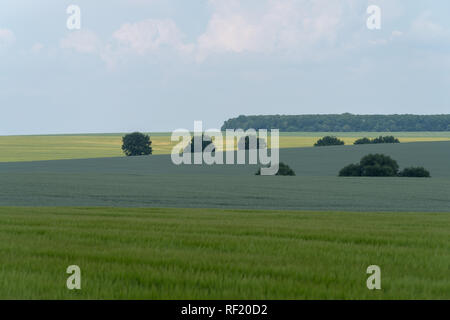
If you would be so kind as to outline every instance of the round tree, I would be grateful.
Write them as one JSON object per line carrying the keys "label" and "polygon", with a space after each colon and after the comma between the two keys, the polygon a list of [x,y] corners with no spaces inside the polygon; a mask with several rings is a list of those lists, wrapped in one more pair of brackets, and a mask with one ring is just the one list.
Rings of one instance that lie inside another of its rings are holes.
{"label": "round tree", "polygon": [[369,154],[361,159],[360,163],[361,169],[361,176],[396,176],[398,172],[399,168],[398,163],[390,157],[382,154]]}
{"label": "round tree", "polygon": [[381,154],[370,154],[365,156],[364,156],[358,164],[351,164],[345,167],[339,172],[339,176],[355,176],[386,177],[390,177],[397,176],[399,168],[397,162],[388,156]]}
{"label": "round tree", "polygon": [[130,134],[125,135],[122,139],[123,143],[122,145],[122,149],[126,156],[137,156],[148,155],[152,154],[152,150],[150,138],[149,136],[139,132],[135,132]]}

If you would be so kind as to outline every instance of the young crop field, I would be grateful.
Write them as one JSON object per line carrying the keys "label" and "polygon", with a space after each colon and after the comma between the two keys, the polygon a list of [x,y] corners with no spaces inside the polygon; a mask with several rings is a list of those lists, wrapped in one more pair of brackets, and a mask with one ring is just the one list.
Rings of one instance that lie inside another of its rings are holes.
{"label": "young crop field", "polygon": [[[450,260],[450,216],[446,213],[373,213],[190,209],[68,208],[60,207],[42,208],[0,207],[0,298],[5,299],[437,299],[450,299],[450,279],[448,275]],[[382,290],[369,291],[366,286],[366,267],[374,264],[381,267]],[[77,264],[81,270],[81,290],[69,291],[66,287],[66,267]]]}
{"label": "young crop field", "polygon": [[[296,177],[268,176],[254,176],[259,166],[253,165],[173,165],[169,155],[156,155],[140,157],[127,157],[96,159],[45,161],[0,164],[0,206],[100,206],[131,207],[189,207],[308,210],[379,211],[435,211],[450,212],[450,142],[419,142],[419,143],[287,149],[280,149],[280,160],[292,167],[296,173]],[[432,179],[413,178],[346,178],[337,176],[340,169],[348,164],[357,162],[367,153],[383,153],[391,156],[398,161],[401,167],[423,165],[431,171]]]}
{"label": "young crop field", "polygon": [[[123,156],[121,148],[123,134],[88,134],[84,135],[58,135],[14,136],[0,136],[0,162],[33,161],[45,160],[74,159],[116,157]],[[376,133],[372,132],[346,133],[341,132],[335,133],[280,133],[280,148],[290,148],[311,147],[320,138],[326,135],[335,135],[343,139],[346,144],[352,144],[357,139],[363,137],[376,137],[380,135],[394,135],[399,138],[401,142],[438,141],[450,141],[450,132],[434,132],[430,133],[424,132]],[[148,133],[151,137],[153,150],[153,154],[170,154],[172,149],[178,142],[172,142],[170,138],[170,133]],[[268,144],[270,148],[271,143],[269,138]]]}
{"label": "young crop field", "polygon": [[[448,273],[450,262],[450,141],[391,144],[280,149],[280,159],[295,170],[296,177],[256,176],[257,165],[174,165],[167,154],[137,157],[109,156],[95,158],[96,147],[92,148],[91,159],[3,162],[0,167],[0,299],[401,299],[450,299],[450,280]],[[357,162],[367,153],[383,153],[397,160],[401,168],[408,166],[426,166],[433,178],[345,178],[336,176],[343,166]],[[82,290],[69,291],[66,287],[68,265],[80,265],[82,277]],[[371,265],[381,266],[382,290],[368,291],[366,268]],[[76,136],[58,136],[77,152],[83,152],[85,136],[77,136],[79,144],[69,141]],[[103,145],[113,144],[112,135],[93,135],[88,138],[103,140]],[[312,139],[306,136],[292,139]]]}

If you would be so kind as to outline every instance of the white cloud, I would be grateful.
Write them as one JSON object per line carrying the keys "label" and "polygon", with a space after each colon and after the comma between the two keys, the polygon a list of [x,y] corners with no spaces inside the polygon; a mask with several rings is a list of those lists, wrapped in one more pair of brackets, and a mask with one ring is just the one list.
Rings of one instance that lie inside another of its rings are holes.
{"label": "white cloud", "polygon": [[113,38],[118,42],[120,48],[142,55],[155,52],[162,48],[172,48],[180,52],[188,52],[192,51],[192,45],[186,44],[183,43],[183,35],[176,25],[175,22],[169,19],[160,20],[154,19],[150,19],[134,23],[127,23],[123,25],[113,34]]}
{"label": "white cloud", "polygon": [[183,41],[183,35],[176,25],[175,22],[169,19],[160,20],[156,19],[149,19],[133,23],[126,23],[113,33],[109,41],[101,42],[96,34],[90,31],[83,31],[85,30],[71,32],[64,38],[60,42],[60,47],[64,49],[70,49],[80,53],[86,53],[97,54],[107,65],[108,69],[114,69],[119,61],[133,55],[146,55],[159,53],[164,49],[173,50],[178,53],[183,54],[190,54],[193,50],[194,44],[185,44]]}
{"label": "white cloud", "polygon": [[247,53],[287,55],[300,59],[309,57],[316,59],[332,54],[338,49],[345,50],[360,45],[354,43],[354,32],[360,32],[364,25],[364,5],[355,0],[245,0],[229,0],[225,1],[209,0],[212,13],[205,30],[194,43],[186,43],[184,35],[172,19],[150,19],[124,24],[112,34],[111,39],[102,45],[94,33],[81,31],[71,33],[61,41],[61,47],[87,53],[97,53],[111,67],[118,61],[134,54],[142,56],[173,52],[188,59],[195,58],[200,62],[211,54],[233,53],[238,54]]}
{"label": "white cloud", "polygon": [[236,53],[251,52],[292,51],[296,53],[304,53],[319,45],[333,45],[343,24],[343,12],[347,7],[351,9],[353,1],[319,0],[314,1],[302,0],[270,0],[265,3],[261,3],[262,10],[258,12],[244,7],[243,2],[235,0],[231,0],[226,3],[219,1],[211,1],[214,12],[208,24],[206,32],[198,38],[198,47],[200,59],[214,52],[232,52]]}
{"label": "white cloud", "polygon": [[15,36],[13,32],[11,30],[7,29],[0,29],[0,48],[10,46],[15,40]]}
{"label": "white cloud", "polygon": [[61,48],[66,49],[71,49],[76,51],[80,53],[98,53],[102,50],[101,43],[96,34],[90,31],[81,30],[79,31],[73,31],[69,33],[66,37],[61,40],[60,44]]}
{"label": "white cloud", "polygon": [[43,44],[38,42],[39,43],[36,43],[32,46],[31,51],[31,52],[36,54],[40,52],[44,47],[44,45]]}
{"label": "white cloud", "polygon": [[395,30],[391,32],[391,33],[388,37],[375,39],[371,39],[368,41],[370,45],[377,46],[381,46],[388,45],[401,38],[405,34],[401,31]]}
{"label": "white cloud", "polygon": [[414,34],[420,38],[427,40],[431,40],[439,38],[448,37],[450,34],[449,30],[442,27],[432,20],[432,16],[430,11],[426,11],[421,14],[417,19],[413,21],[411,29]]}
{"label": "white cloud", "polygon": [[[110,38],[102,43],[94,33],[87,31],[70,32],[61,42],[61,47],[83,53],[96,53],[110,68],[121,61],[129,60],[134,56],[153,56],[164,57],[174,53],[179,57],[189,59],[194,58],[200,63],[209,56],[217,54],[245,54],[270,55],[302,61],[314,60],[318,61],[332,57],[342,56],[352,51],[377,46],[381,47],[389,45],[396,41],[406,43],[412,39],[448,36],[449,32],[438,25],[430,18],[430,13],[425,13],[414,21],[410,29],[400,31],[395,29],[379,33],[368,33],[365,22],[367,18],[366,11],[367,4],[357,0],[226,0],[209,0],[211,15],[203,32],[192,43],[186,42],[184,34],[172,19],[150,19],[125,23],[112,33]],[[402,14],[403,10],[396,0],[379,0],[383,5],[383,19],[389,21]],[[147,4],[154,1],[141,0]]]}

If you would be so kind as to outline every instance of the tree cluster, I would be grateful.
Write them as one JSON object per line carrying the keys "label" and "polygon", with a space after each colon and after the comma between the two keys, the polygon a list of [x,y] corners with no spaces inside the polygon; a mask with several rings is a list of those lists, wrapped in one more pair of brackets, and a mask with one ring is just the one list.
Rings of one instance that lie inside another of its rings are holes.
{"label": "tree cluster", "polygon": [[314,115],[260,115],[248,116],[240,115],[239,117],[230,119],[224,122],[221,130],[232,129],[241,129],[245,130],[253,128],[257,130],[262,129],[278,129],[285,132],[390,132],[413,131],[450,131],[450,114],[434,115],[414,115],[410,114],[392,115],[358,115],[347,113],[342,114]]}
{"label": "tree cluster", "polygon": [[359,163],[349,165],[340,170],[339,176],[355,176],[378,177],[393,177],[397,176],[402,177],[430,177],[429,171],[422,167],[412,167],[399,171],[399,165],[395,160],[388,156],[381,154],[370,154],[363,157]]}
{"label": "tree cluster", "polygon": [[372,139],[366,138],[366,137],[359,139],[357,139],[354,143],[355,145],[364,144],[372,144],[391,143],[400,143],[400,141],[396,138],[393,136],[379,136],[379,137]]}
{"label": "tree cluster", "polygon": [[326,146],[330,146],[343,145],[346,143],[336,137],[332,136],[325,136],[317,141],[314,145],[315,147]]}

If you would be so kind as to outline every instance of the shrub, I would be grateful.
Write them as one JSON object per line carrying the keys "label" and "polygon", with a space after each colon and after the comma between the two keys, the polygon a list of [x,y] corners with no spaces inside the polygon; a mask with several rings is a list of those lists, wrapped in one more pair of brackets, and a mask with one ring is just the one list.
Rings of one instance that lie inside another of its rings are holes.
{"label": "shrub", "polygon": [[381,136],[380,137],[372,139],[366,138],[366,137],[359,139],[357,139],[354,143],[355,145],[364,144],[371,144],[390,143],[400,143],[400,141],[396,138],[392,136],[384,136],[386,137]]}
{"label": "shrub", "polygon": [[400,143],[400,141],[396,138],[393,136],[386,136],[384,137],[380,136],[380,137],[373,139],[372,143],[376,144],[383,143]]}
{"label": "shrub", "polygon": [[361,166],[358,164],[351,164],[347,166],[340,170],[339,175],[340,176],[361,176]]}
{"label": "shrub", "polygon": [[263,149],[267,147],[266,141],[265,140],[261,138],[257,138],[257,137],[253,135],[251,136],[246,136],[241,138],[238,143],[238,149],[241,150],[249,150],[250,148],[250,139],[253,139],[255,142],[256,140],[256,149]]}
{"label": "shrub", "polygon": [[[295,172],[287,165],[281,162],[279,164],[279,169],[276,175],[281,176],[295,176]],[[258,169],[258,170],[255,175],[261,175],[261,169]]]}
{"label": "shrub", "polygon": [[317,141],[314,145],[315,146],[329,146],[338,145],[342,145],[346,144],[341,140],[336,137],[332,136],[325,136]]}
{"label": "shrub", "polygon": [[406,168],[399,173],[399,176],[404,177],[431,177],[430,172],[423,167],[408,167],[410,168]]}
{"label": "shrub", "polygon": [[357,139],[354,143],[355,145],[364,144],[371,144],[372,142],[372,140],[368,138],[364,137],[366,138]]}
{"label": "shrub", "polygon": [[122,145],[122,149],[126,156],[135,156],[148,155],[152,154],[152,150],[150,138],[149,136],[139,132],[135,132],[130,134],[125,135],[122,139],[123,143]]}

